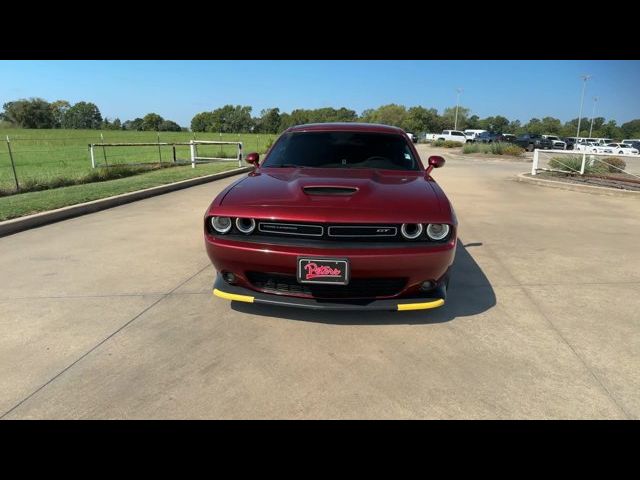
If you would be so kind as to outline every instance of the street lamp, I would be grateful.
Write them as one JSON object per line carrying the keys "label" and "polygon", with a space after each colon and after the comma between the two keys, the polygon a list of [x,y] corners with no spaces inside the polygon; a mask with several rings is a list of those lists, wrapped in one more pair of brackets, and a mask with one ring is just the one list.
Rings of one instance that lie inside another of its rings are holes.
{"label": "street lamp", "polygon": [[578,122],[578,126],[576,138],[576,144],[578,141],[579,136],[580,138],[580,128],[581,118],[583,106],[584,94],[585,96],[586,82],[593,76],[591,75],[580,75],[583,80],[583,86],[581,100],[579,114]]}
{"label": "street lamp", "polygon": [[598,97],[594,97],[593,100],[593,108],[592,112],[590,129],[589,134],[589,138],[591,138],[594,119],[595,114],[596,102],[598,101]]}
{"label": "street lamp", "polygon": [[457,122],[459,103],[459,99],[460,95],[463,90],[462,88],[458,88],[456,89],[457,93],[457,101],[455,114],[454,129],[455,130],[457,130]]}

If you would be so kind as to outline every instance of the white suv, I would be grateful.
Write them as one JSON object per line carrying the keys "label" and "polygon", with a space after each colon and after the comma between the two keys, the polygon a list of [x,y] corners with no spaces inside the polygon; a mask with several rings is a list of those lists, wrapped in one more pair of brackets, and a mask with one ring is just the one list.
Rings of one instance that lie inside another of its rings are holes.
{"label": "white suv", "polygon": [[542,135],[542,137],[547,139],[551,141],[554,149],[562,150],[566,150],[567,144],[566,146],[566,142],[562,141],[559,137],[552,135]]}

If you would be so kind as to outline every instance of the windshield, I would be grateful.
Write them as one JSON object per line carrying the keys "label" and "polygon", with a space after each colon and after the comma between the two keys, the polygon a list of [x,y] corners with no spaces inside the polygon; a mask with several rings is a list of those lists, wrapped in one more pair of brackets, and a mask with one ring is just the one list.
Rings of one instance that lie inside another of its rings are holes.
{"label": "windshield", "polygon": [[419,164],[404,138],[400,135],[365,132],[293,132],[285,134],[278,140],[262,166],[267,167],[347,168],[367,168],[397,170],[419,170]]}

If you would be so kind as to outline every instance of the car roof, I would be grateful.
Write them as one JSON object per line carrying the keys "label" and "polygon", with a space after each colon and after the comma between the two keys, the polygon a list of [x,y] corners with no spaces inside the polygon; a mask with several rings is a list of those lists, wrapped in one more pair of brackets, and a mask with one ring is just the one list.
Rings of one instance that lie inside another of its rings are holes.
{"label": "car roof", "polygon": [[290,132],[317,131],[353,131],[364,132],[403,134],[404,130],[394,126],[378,124],[351,122],[334,122],[332,123],[314,123],[292,126],[285,131]]}

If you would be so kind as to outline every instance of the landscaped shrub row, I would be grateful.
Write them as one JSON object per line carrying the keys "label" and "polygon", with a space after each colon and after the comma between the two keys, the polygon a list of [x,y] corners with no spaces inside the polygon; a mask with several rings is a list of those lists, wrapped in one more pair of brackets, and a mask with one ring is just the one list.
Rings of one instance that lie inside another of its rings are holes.
{"label": "landscaped shrub row", "polygon": [[[620,158],[614,157],[610,157],[600,161],[595,160],[593,161],[586,160],[584,174],[596,175],[610,173],[619,173],[626,168],[626,162]],[[554,157],[549,160],[549,166],[554,169],[574,172],[579,173],[581,169],[582,161],[582,156],[578,155],[572,156],[560,156]]]}
{"label": "landscaped shrub row", "polygon": [[463,143],[449,140],[443,141],[445,140],[438,140],[433,142],[432,141],[432,146],[437,147],[452,148],[461,147]]}
{"label": "landscaped shrub row", "polygon": [[508,143],[496,142],[498,143],[491,143],[487,144],[481,143],[468,143],[464,145],[462,152],[464,154],[478,153],[498,155],[522,156],[525,150],[518,146]]}

